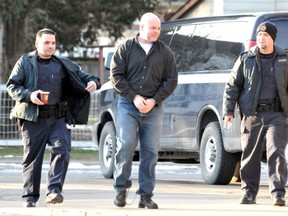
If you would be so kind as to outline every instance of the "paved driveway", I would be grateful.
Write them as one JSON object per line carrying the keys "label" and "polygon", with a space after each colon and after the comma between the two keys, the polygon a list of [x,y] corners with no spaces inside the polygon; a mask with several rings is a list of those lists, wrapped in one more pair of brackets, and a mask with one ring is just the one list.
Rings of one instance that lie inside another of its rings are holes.
{"label": "paved driveway", "polygon": [[48,205],[44,204],[45,196],[45,181],[48,164],[44,165],[41,189],[41,196],[36,208],[25,208],[21,207],[22,203],[21,196],[22,189],[21,176],[21,165],[13,163],[0,163],[0,215],[7,215],[11,216],[22,215],[60,216],[64,215],[75,216],[113,215],[122,216],[139,216],[144,215],[171,216],[184,215],[204,216],[209,215],[218,216],[229,215],[254,216],[288,215],[288,207],[274,207],[269,197],[267,181],[265,177],[266,173],[264,165],[262,171],[261,186],[256,205],[239,205],[240,193],[240,187],[239,183],[234,183],[224,186],[207,185],[202,181],[198,165],[178,165],[170,163],[159,163],[157,167],[157,181],[154,200],[159,206],[158,210],[137,209],[137,206],[139,197],[134,194],[137,188],[137,163],[133,167],[133,185],[129,193],[128,200],[129,205],[124,208],[118,208],[113,205],[114,193],[111,179],[105,179],[101,176],[99,165],[95,164],[85,164],[77,162],[72,162],[68,171],[66,183],[64,187],[64,201],[62,204]]}

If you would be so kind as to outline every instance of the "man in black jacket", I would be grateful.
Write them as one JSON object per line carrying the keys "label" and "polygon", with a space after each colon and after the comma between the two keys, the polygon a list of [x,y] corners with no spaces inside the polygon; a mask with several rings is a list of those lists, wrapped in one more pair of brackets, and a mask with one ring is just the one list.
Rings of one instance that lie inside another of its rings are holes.
{"label": "man in black jacket", "polygon": [[[16,102],[14,107],[11,112],[11,118],[16,118],[18,121],[24,147],[23,170],[24,191],[22,197],[24,201],[23,207],[35,207],[40,195],[41,174],[44,152],[47,144],[51,149],[50,166],[48,174],[46,203],[50,203],[54,204],[63,202],[62,190],[68,167],[70,157],[71,143],[71,136],[70,131],[67,127],[67,124],[86,124],[88,120],[88,116],[90,103],[90,93],[100,88],[99,78],[84,73],[78,65],[67,59],[56,57],[54,54],[56,47],[56,33],[50,29],[42,29],[37,33],[35,44],[37,50],[24,55],[17,61],[7,82],[6,87],[9,94]],[[49,93],[48,101],[44,101],[41,96],[45,92]]]}
{"label": "man in black jacket", "polygon": [[133,39],[129,39],[117,49],[111,63],[111,69],[110,74],[112,84],[119,96],[118,98],[116,123],[117,141],[117,152],[115,158],[114,187],[117,193],[114,203],[117,207],[122,207],[126,206],[126,198],[128,190],[133,184],[130,178],[133,155],[139,140],[140,150],[139,180],[139,188],[136,193],[140,195],[139,208],[157,209],[158,205],[152,200],[153,193],[155,185],[155,169],[158,158],[158,152],[162,127],[163,101],[173,92],[177,85],[178,75],[175,61],[173,53],[170,48],[158,39],[160,32],[161,23],[159,18],[153,13],[145,13],[140,20],[139,34]]}
{"label": "man in black jacket", "polygon": [[241,55],[237,61],[231,73],[230,79],[226,86],[224,94],[223,110],[224,118],[224,126],[233,120],[234,109],[237,102],[243,117],[241,123],[241,140],[242,152],[240,172],[241,180],[241,188],[243,195],[240,201],[241,204],[255,204],[259,188],[261,167],[261,159],[264,149],[266,148],[268,171],[269,188],[273,204],[277,206],[285,206],[285,187],[287,179],[287,167],[285,155],[285,149],[287,142],[287,129],[286,120],[288,113],[288,60],[287,53],[282,49],[274,45],[277,33],[277,28],[272,22],[264,22],[258,26],[256,35],[257,45]]}

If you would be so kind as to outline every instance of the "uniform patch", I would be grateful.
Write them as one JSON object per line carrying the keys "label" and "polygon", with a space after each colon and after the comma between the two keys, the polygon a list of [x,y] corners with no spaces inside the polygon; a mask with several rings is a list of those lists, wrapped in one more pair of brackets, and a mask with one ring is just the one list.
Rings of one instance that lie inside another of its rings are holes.
{"label": "uniform patch", "polygon": [[263,25],[260,27],[260,31],[264,31],[265,33],[266,29],[267,29],[265,25]]}
{"label": "uniform patch", "polygon": [[280,58],[279,57],[278,62],[287,62],[287,59],[285,58]]}

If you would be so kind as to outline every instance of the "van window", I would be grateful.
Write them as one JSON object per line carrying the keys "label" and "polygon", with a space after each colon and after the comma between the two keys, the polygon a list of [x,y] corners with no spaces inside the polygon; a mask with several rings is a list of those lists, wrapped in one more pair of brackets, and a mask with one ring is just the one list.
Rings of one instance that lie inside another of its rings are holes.
{"label": "van window", "polygon": [[278,30],[276,39],[275,44],[286,50],[288,53],[288,20],[282,20],[280,21],[274,21],[272,22],[276,25],[277,29]]}
{"label": "van window", "polygon": [[161,34],[159,39],[169,46],[170,46],[171,39],[175,28],[171,27],[166,29],[161,30]]}
{"label": "van window", "polygon": [[232,68],[242,49],[242,43],[244,42],[247,29],[247,23],[243,21],[233,22],[228,22],[201,23],[179,26],[175,31],[170,44],[171,49],[173,50],[175,55],[177,66],[179,72],[197,71],[216,70],[226,70]]}
{"label": "van window", "polygon": [[175,58],[177,66],[178,72],[189,71],[190,66],[194,65],[193,64],[193,60],[195,59],[195,48],[193,37],[196,26],[197,25],[186,25],[188,26],[183,26],[177,27],[173,36],[172,40],[170,44],[170,48],[174,51]]}

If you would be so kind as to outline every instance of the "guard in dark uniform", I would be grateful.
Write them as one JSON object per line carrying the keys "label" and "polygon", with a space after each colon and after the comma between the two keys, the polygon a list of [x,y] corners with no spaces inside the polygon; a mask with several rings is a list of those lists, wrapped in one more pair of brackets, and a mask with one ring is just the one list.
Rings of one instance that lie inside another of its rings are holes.
{"label": "guard in dark uniform", "polygon": [[[84,73],[78,65],[67,59],[55,56],[54,54],[56,47],[56,33],[50,29],[42,29],[37,33],[35,44],[37,50],[22,56],[15,65],[6,85],[7,91],[12,98],[16,101],[15,106],[11,112],[11,118],[15,118],[18,120],[24,148],[23,167],[23,207],[35,207],[40,195],[40,188],[42,167],[44,152],[47,145],[51,148],[50,163],[47,182],[47,192],[46,203],[63,203],[63,198],[62,191],[70,158],[71,142],[70,130],[67,128],[67,124],[86,124],[88,119],[90,100],[90,93],[101,87],[99,78]],[[42,101],[40,95],[44,92],[49,92],[49,96],[48,101]]]}
{"label": "guard in dark uniform", "polygon": [[238,103],[242,117],[241,128],[241,140],[242,152],[240,172],[241,180],[241,188],[243,195],[240,201],[241,204],[255,204],[259,188],[261,169],[261,159],[263,154],[263,150],[266,150],[268,170],[269,190],[274,206],[285,206],[285,187],[287,180],[287,167],[285,155],[285,149],[287,142],[287,129],[286,120],[288,113],[288,57],[285,51],[274,44],[277,33],[277,28],[272,22],[264,22],[258,26],[256,35],[257,45],[240,55],[231,73],[230,79],[226,85],[224,95],[223,107],[224,121],[224,126],[233,120],[235,104]]}

